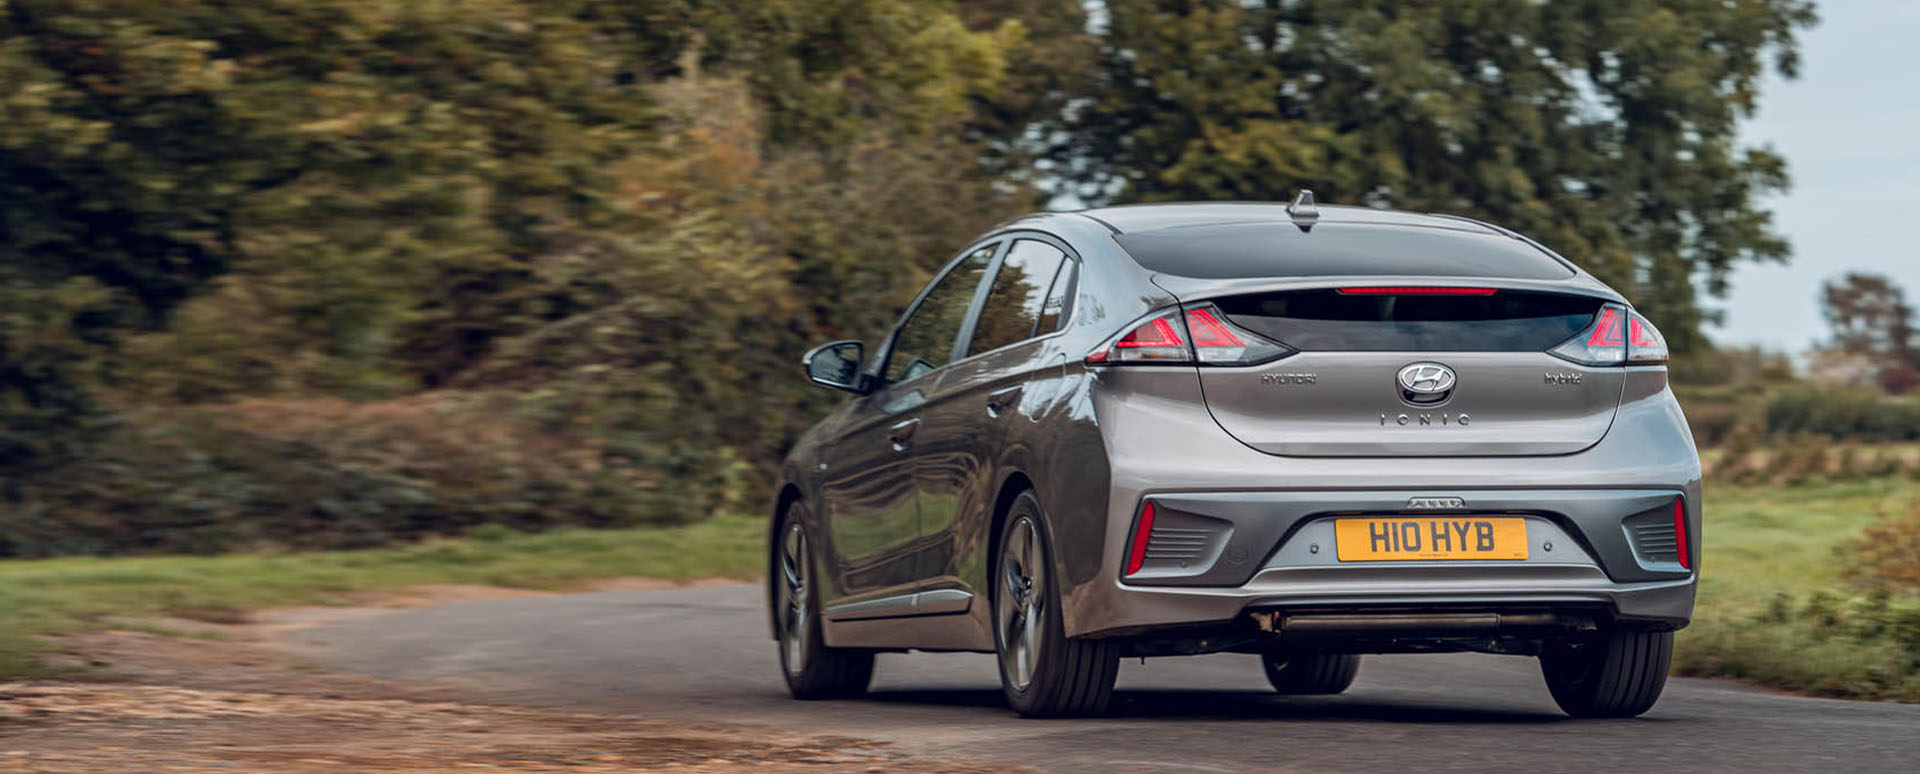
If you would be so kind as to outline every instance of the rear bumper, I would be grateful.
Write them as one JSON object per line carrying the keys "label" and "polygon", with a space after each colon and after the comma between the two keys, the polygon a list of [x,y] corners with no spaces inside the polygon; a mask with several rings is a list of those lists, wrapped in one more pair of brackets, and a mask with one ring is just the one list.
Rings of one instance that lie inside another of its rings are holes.
{"label": "rear bumper", "polygon": [[1233,588],[1178,588],[1125,586],[1117,582],[1097,592],[1107,613],[1088,617],[1082,637],[1118,636],[1232,623],[1250,611],[1327,610],[1366,610],[1473,609],[1603,610],[1611,619],[1664,628],[1681,628],[1690,621],[1695,597],[1695,578],[1639,583],[1618,583],[1569,567],[1534,567],[1505,577],[1462,577],[1475,568],[1460,568],[1452,572],[1431,572],[1432,568],[1375,568],[1308,579],[1278,571],[1264,572],[1244,586]]}
{"label": "rear bumper", "polygon": [[1075,632],[1080,636],[1120,636],[1235,622],[1250,611],[1341,611],[1447,609],[1581,611],[1648,626],[1677,629],[1689,623],[1695,598],[1696,576],[1672,557],[1653,556],[1629,526],[1650,514],[1670,514],[1675,498],[1682,498],[1691,513],[1698,502],[1697,487],[1636,489],[1446,490],[1445,495],[1465,501],[1464,513],[1525,519],[1530,553],[1523,561],[1342,562],[1338,559],[1333,523],[1342,516],[1403,513],[1411,517],[1446,516],[1442,513],[1407,511],[1411,492],[1393,491],[1154,493],[1149,495],[1159,513],[1156,523],[1179,530],[1179,550],[1152,555],[1141,572],[1124,580],[1117,573],[1077,589]]}

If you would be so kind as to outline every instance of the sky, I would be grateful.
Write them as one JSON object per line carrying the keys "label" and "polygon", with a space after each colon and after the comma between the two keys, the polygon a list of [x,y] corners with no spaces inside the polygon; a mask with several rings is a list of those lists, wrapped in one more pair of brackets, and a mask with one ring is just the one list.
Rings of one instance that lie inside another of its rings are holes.
{"label": "sky", "polygon": [[1761,92],[1758,114],[1741,129],[1747,145],[1770,145],[1787,159],[1793,182],[1790,193],[1766,199],[1779,231],[1792,243],[1794,255],[1788,265],[1749,265],[1734,272],[1730,296],[1715,306],[1725,311],[1725,324],[1707,333],[1721,344],[1757,344],[1798,353],[1828,336],[1817,298],[1821,282],[1853,270],[1883,273],[1907,290],[1911,301],[1920,301],[1920,173],[1920,0],[1823,0],[1817,3],[1821,24],[1801,34],[1802,74],[1794,81],[1771,77]]}

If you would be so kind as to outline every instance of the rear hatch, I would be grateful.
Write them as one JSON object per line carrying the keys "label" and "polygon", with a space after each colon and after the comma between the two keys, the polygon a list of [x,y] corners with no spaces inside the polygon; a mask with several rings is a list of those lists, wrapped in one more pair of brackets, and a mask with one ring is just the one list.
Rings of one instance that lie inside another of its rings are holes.
{"label": "rear hatch", "polygon": [[1625,368],[1580,365],[1547,352],[1592,327],[1609,301],[1586,294],[1543,289],[1535,282],[1515,287],[1386,286],[1375,284],[1356,287],[1309,287],[1182,300],[1211,302],[1230,324],[1298,351],[1281,359],[1257,366],[1198,368],[1207,406],[1222,428],[1254,449],[1278,455],[1403,457],[1559,455],[1577,452],[1596,444],[1610,428],[1624,388]]}

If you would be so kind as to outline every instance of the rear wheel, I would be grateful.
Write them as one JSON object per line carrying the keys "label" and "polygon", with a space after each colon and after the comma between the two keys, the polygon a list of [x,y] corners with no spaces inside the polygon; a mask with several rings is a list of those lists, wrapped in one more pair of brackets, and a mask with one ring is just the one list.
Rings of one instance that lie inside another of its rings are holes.
{"label": "rear wheel", "polygon": [[1672,631],[1650,631],[1627,628],[1612,628],[1595,637],[1581,641],[1549,644],[1540,657],[1543,673],[1552,696],[1564,712],[1576,717],[1633,717],[1648,711],[1658,700],[1664,688],[1672,656],[1673,636]]}
{"label": "rear wheel", "polygon": [[791,696],[803,700],[845,698],[863,695],[870,684],[874,662],[874,653],[826,647],[821,633],[819,611],[810,564],[807,535],[801,515],[803,506],[795,502],[787,511],[772,558],[768,581],[771,588],[781,665]]}
{"label": "rear wheel", "polygon": [[1265,673],[1269,682],[1278,693],[1291,695],[1327,695],[1342,693],[1355,681],[1362,657],[1356,654],[1302,653],[1288,655],[1264,654],[1262,658]]}
{"label": "rear wheel", "polygon": [[999,549],[993,608],[996,644],[1003,691],[1011,707],[1023,716],[1038,717],[1087,715],[1102,712],[1110,701],[1117,672],[1119,649],[1113,641],[1066,639],[1058,612],[1060,596],[1052,569],[1050,546],[1043,528],[1039,503],[1030,491],[1019,496],[1010,511]]}

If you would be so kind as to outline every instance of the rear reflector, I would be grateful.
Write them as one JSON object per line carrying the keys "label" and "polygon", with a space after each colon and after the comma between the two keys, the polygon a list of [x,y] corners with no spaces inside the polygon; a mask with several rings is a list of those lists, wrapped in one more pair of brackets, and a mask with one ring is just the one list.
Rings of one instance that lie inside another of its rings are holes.
{"label": "rear reflector", "polygon": [[1125,575],[1131,576],[1136,573],[1143,567],[1147,549],[1151,536],[1155,515],[1154,504],[1150,501],[1144,504],[1135,527],[1127,559]]}
{"label": "rear reflector", "polygon": [[1422,295],[1445,296],[1487,296],[1495,294],[1496,290],[1492,288],[1436,286],[1381,286],[1377,287],[1350,287],[1337,289],[1339,293],[1345,295]]}
{"label": "rear reflector", "polygon": [[1673,506],[1674,531],[1676,538],[1677,555],[1679,564],[1684,568],[1691,569],[1687,526],[1683,499],[1676,499]]}

